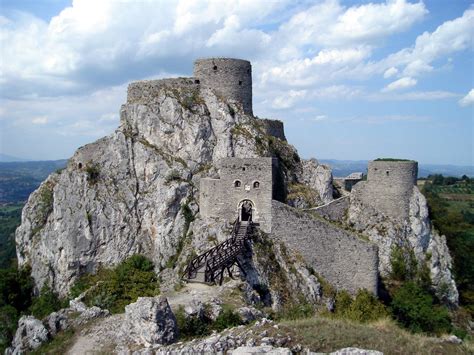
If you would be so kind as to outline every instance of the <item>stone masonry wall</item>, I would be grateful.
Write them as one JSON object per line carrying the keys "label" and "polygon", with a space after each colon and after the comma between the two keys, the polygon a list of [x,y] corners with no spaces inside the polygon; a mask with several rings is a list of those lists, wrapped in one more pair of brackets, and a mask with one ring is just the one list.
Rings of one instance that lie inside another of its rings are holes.
{"label": "stone masonry wall", "polygon": [[378,255],[376,246],[328,222],[311,215],[307,212],[303,212],[276,201],[272,201],[272,217],[271,237],[281,240],[291,249],[299,253],[308,265],[338,289],[344,289],[353,294],[359,289],[364,288],[377,295],[378,275]]}
{"label": "stone masonry wall", "polygon": [[399,220],[404,220],[408,219],[409,203],[416,182],[418,169],[418,163],[414,161],[369,161],[368,173],[366,182],[362,181],[355,185],[352,191],[353,195],[351,198],[359,199],[364,204],[372,207],[387,216]]}
{"label": "stone masonry wall", "polygon": [[284,127],[283,122],[278,120],[264,119],[259,119],[259,120],[263,125],[266,134],[280,139],[286,142],[286,138],[284,132]]}
{"label": "stone masonry wall", "polygon": [[245,113],[252,115],[252,71],[250,61],[228,58],[210,58],[208,59],[200,59],[195,61],[194,70],[194,77],[199,80],[200,84],[213,90],[228,100],[236,101],[242,103],[243,107]]}
{"label": "stone masonry wall", "polygon": [[[271,220],[271,206],[273,187],[273,176],[272,172],[273,158],[226,158],[219,162],[220,173],[219,173],[220,179],[211,179],[207,178],[201,179],[200,192],[200,213],[205,218],[211,217],[218,218],[222,218],[232,223],[239,216],[239,205],[244,200],[250,200],[253,205],[253,221],[259,223],[262,230],[266,232],[269,231]],[[235,186],[236,181],[240,181],[240,187]],[[254,187],[255,182],[259,182],[259,188]]]}
{"label": "stone masonry wall", "polygon": [[332,221],[343,221],[347,212],[349,205],[349,196],[344,196],[319,207],[313,208],[310,210],[325,218]]}
{"label": "stone masonry wall", "polygon": [[129,84],[127,92],[127,104],[148,104],[154,102],[155,98],[159,96],[158,93],[165,87],[171,89],[181,89],[186,88],[198,91],[200,87],[194,78],[174,78],[172,79],[149,80],[143,81],[139,81]]}

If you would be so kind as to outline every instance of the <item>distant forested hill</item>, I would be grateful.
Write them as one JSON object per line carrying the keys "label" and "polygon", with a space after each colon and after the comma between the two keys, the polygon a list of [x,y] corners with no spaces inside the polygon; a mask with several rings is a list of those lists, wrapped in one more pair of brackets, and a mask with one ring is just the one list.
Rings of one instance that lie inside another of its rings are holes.
{"label": "distant forested hill", "polygon": [[[450,176],[461,177],[463,174],[474,178],[474,166],[439,165],[435,164],[426,164],[420,163],[418,177],[427,177],[430,175],[441,174],[445,176]],[[318,159],[319,163],[330,165],[333,171],[333,176],[338,177],[344,177],[353,172],[367,172],[368,160],[355,161],[349,160],[319,159]]]}
{"label": "distant forested hill", "polygon": [[65,167],[67,160],[58,160],[56,161],[45,161],[23,162],[0,162],[0,204],[23,202],[27,200],[30,193],[35,190],[44,179],[52,172]]}

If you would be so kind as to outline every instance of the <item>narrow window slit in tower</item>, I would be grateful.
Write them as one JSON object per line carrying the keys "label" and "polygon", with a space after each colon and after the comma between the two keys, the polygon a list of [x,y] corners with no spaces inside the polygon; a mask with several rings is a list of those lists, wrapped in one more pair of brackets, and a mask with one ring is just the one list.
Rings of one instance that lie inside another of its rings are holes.
{"label": "narrow window slit in tower", "polygon": [[242,81],[239,81],[239,85],[241,86],[242,85]]}

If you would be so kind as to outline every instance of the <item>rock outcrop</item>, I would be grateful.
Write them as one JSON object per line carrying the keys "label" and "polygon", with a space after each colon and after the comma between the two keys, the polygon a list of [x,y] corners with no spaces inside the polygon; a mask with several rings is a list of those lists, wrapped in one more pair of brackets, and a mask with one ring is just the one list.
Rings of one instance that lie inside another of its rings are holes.
{"label": "rock outcrop", "polygon": [[124,336],[128,337],[136,343],[146,346],[160,344],[165,345],[170,344],[176,341],[178,337],[177,321],[168,303],[166,297],[139,297],[135,303],[130,304],[125,307],[125,321],[122,325]]}
{"label": "rock outcrop", "polygon": [[405,254],[407,266],[411,263],[411,259],[416,262],[418,268],[426,264],[429,268],[432,282],[438,297],[446,303],[452,305],[458,305],[458,292],[451,271],[451,258],[446,243],[445,237],[441,236],[433,229],[429,217],[427,203],[425,198],[415,185],[409,198],[408,219],[398,220],[388,216],[366,204],[359,197],[357,190],[364,185],[356,186],[355,192],[351,195],[347,218],[349,225],[365,235],[379,247],[379,271],[382,276],[388,276],[391,271],[391,256],[394,248],[398,248]]}
{"label": "rock outcrop", "polygon": [[[139,253],[150,257],[160,270],[164,268],[168,260],[181,251],[177,248],[199,222],[198,186],[201,177],[216,175],[216,161],[225,157],[243,157],[278,156],[281,161],[281,173],[284,181],[297,183],[302,167],[295,149],[283,140],[284,134],[277,132],[280,138],[269,135],[268,122],[245,114],[238,103],[226,102],[210,89],[190,87],[178,79],[140,83],[142,91],[138,96],[135,86],[131,85],[127,103],[121,107],[120,126],[113,134],[78,149],[64,170],[51,175],[30,197],[23,211],[21,224],[16,233],[17,250],[19,265],[30,265],[37,287],[41,288],[46,282],[62,295],[66,294],[73,281],[83,273],[96,271],[99,266],[114,266],[130,255]],[[184,205],[195,215],[197,221],[190,223],[181,212]]]}
{"label": "rock outcrop", "polygon": [[22,316],[18,323],[18,327],[13,340],[11,348],[8,349],[6,353],[9,354],[22,354],[28,351],[36,349],[44,342],[48,341],[49,337],[49,333],[48,331],[41,321],[32,316]]}

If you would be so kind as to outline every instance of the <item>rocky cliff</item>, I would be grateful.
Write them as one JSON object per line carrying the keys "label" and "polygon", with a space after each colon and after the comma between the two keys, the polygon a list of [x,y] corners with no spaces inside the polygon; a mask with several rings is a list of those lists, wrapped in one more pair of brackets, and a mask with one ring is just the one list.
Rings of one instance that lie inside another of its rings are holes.
{"label": "rocky cliff", "polygon": [[[283,132],[273,132],[278,125],[270,125],[268,120],[260,120],[245,113],[241,105],[224,99],[210,89],[190,84],[188,78],[135,83],[130,85],[126,104],[120,109],[120,126],[113,134],[78,149],[63,171],[52,174],[30,197],[23,211],[21,224],[16,233],[17,253],[20,266],[30,265],[38,289],[49,283],[60,295],[65,295],[76,278],[86,272],[93,272],[102,266],[113,266],[132,254],[141,253],[151,258],[159,270],[176,267],[186,241],[203,250],[211,245],[208,231],[199,218],[198,188],[200,177],[217,175],[216,162],[223,157],[247,157],[278,156],[285,186],[299,186],[304,184],[312,197],[312,205],[332,198],[331,174],[329,168],[322,168],[314,161],[309,165],[301,161],[295,149],[285,141]],[[289,192],[282,188],[280,199],[285,200]],[[215,230],[225,230],[225,222]],[[225,238],[224,232],[218,232],[219,238]]]}
{"label": "rocky cliff", "polygon": [[427,201],[415,185],[409,197],[408,218],[404,219],[393,218],[365,203],[361,195],[364,189],[364,183],[360,183],[354,188],[350,198],[350,202],[347,214],[347,222],[351,227],[369,237],[379,248],[379,271],[382,276],[388,276],[391,271],[391,262],[394,250],[398,249],[405,260],[408,268],[422,268],[426,265],[429,270],[431,281],[439,299],[454,306],[458,304],[458,292],[451,271],[452,263],[445,237],[440,235],[432,226],[429,217]]}

